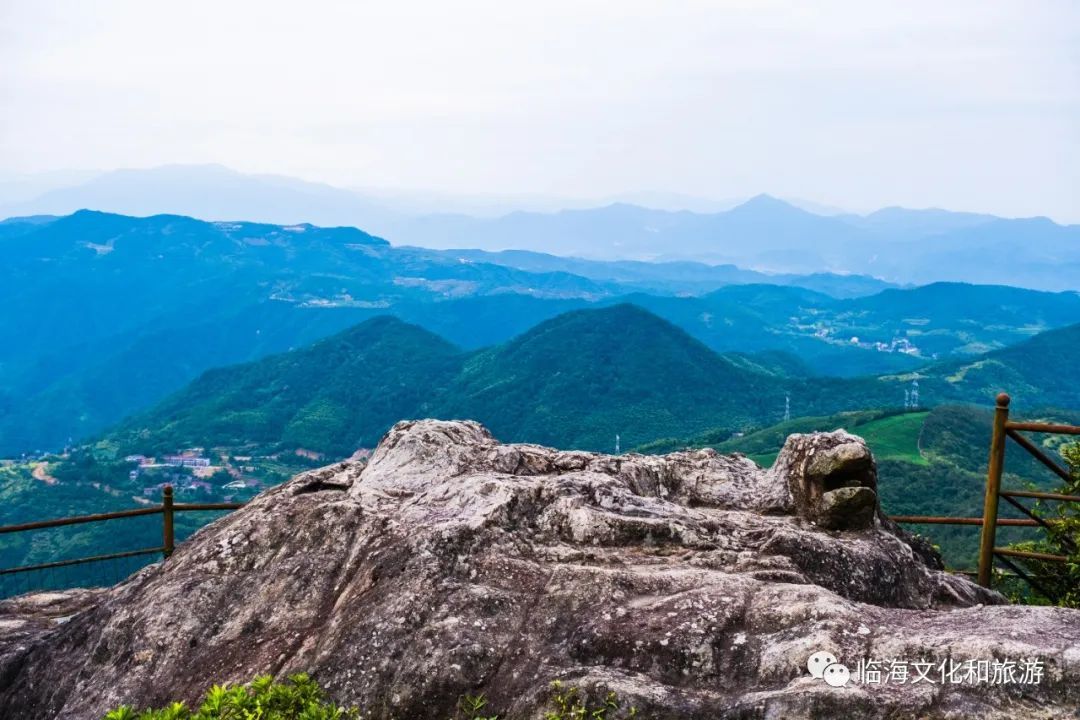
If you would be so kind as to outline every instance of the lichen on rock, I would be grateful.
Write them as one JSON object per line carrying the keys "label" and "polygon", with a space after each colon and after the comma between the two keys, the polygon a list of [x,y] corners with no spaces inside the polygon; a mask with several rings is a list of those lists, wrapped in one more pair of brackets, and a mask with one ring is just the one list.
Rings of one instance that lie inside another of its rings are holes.
{"label": "lichen on rock", "polygon": [[[772,468],[763,470],[744,457],[699,450],[662,456],[610,455],[499,443],[477,423],[424,420],[397,424],[365,464],[349,461],[302,474],[198,532],[165,563],[149,567],[115,588],[81,596],[82,611],[60,623],[42,620],[0,640],[0,717],[95,720],[115,704],[157,705],[174,698],[193,699],[214,682],[241,682],[258,673],[310,672],[340,702],[395,717],[444,718],[462,693],[482,693],[509,718],[537,718],[552,679],[616,692],[645,716],[699,718],[1063,717],[1077,706],[1080,675],[1080,612],[1008,606],[998,594],[940,570],[940,559],[880,514],[874,461],[863,440],[842,432],[791,437]],[[1038,656],[1047,668],[1041,684],[1022,687],[934,684],[831,687],[807,673],[806,662],[815,651],[826,651],[851,664],[869,656],[944,661]],[[29,599],[0,602],[0,628],[24,618]]]}

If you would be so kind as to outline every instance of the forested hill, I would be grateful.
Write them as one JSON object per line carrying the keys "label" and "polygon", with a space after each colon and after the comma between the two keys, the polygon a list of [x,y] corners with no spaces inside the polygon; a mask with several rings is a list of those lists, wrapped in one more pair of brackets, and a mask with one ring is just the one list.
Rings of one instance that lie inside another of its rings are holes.
{"label": "forested hill", "polygon": [[1067,409],[1080,409],[1080,383],[1078,379],[1078,360],[1080,356],[1080,323],[1042,333],[1015,345],[992,351],[968,361],[952,361],[932,366],[925,371],[926,379],[922,381],[930,393],[927,399],[933,399],[935,393],[940,394],[942,400],[949,398],[985,402],[1004,389],[1013,397],[1013,407],[1024,410],[1052,407]]}
{"label": "forested hill", "polygon": [[[341,457],[360,447],[370,447],[395,420],[420,417],[473,418],[486,424],[502,439],[590,449],[612,449],[616,433],[628,448],[666,437],[686,437],[712,429],[718,435],[773,424],[783,417],[785,397],[790,394],[794,415],[821,415],[850,410],[900,407],[915,374],[848,379],[809,378],[797,373],[798,363],[767,356],[718,354],[672,324],[636,306],[624,304],[598,309],[573,311],[544,322],[506,343],[472,353],[461,351],[431,333],[392,318],[376,318],[312,346],[249,363],[211,371],[158,406],[123,423],[110,437],[127,451],[156,452],[190,446],[304,448]],[[994,394],[1024,376],[1016,407],[1080,407],[1072,389],[1057,380],[1069,371],[1080,327],[1069,327],[965,364],[933,366],[919,376],[924,406],[961,401],[987,405]]]}
{"label": "forested hill", "polygon": [[249,363],[210,371],[148,412],[125,421],[109,438],[126,451],[159,452],[185,446],[302,448],[341,457],[360,447],[371,447],[395,420],[420,417],[469,418],[486,423],[500,438],[596,449],[613,446],[615,433],[625,433],[627,444],[654,437],[672,427],[691,433],[713,425],[718,418],[735,425],[763,422],[782,410],[784,384],[800,382],[786,375],[775,357],[721,356],[659,317],[629,304],[574,312],[544,322],[506,344],[468,354],[420,328],[389,317],[376,318],[309,347]]}
{"label": "forested hill", "polygon": [[249,363],[211,370],[152,409],[125,421],[112,436],[128,449],[154,454],[192,446],[237,448],[249,446],[301,448],[342,458],[362,447],[374,447],[382,433],[399,419],[426,414],[461,368],[464,357],[459,349],[432,333],[390,317],[378,317],[307,347]]}
{"label": "forested hill", "polygon": [[498,437],[568,447],[611,449],[617,433],[628,443],[662,434],[672,427],[704,429],[720,418],[733,426],[759,422],[782,410],[784,386],[798,380],[777,376],[775,367],[756,366],[745,357],[734,360],[716,353],[674,325],[634,305],[625,304],[603,309],[571,312],[545,322],[508,343],[473,355],[436,405],[437,416],[474,418],[486,423]]}

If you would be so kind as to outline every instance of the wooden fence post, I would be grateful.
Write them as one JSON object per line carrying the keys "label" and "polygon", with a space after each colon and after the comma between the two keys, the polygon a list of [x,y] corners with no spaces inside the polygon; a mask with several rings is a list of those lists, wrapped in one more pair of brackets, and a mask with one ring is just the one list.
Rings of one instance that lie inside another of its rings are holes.
{"label": "wooden fence post", "polygon": [[163,555],[165,559],[169,558],[173,552],[174,548],[174,520],[173,497],[173,489],[171,485],[166,485],[163,489],[162,502],[163,524]]}
{"label": "wooden fence post", "polygon": [[1010,398],[1008,394],[1002,393],[997,396],[993,425],[984,504],[984,510],[980,543],[978,569],[978,584],[989,588],[991,584],[1000,488],[1004,465],[1006,438],[1006,423],[1008,422]]}

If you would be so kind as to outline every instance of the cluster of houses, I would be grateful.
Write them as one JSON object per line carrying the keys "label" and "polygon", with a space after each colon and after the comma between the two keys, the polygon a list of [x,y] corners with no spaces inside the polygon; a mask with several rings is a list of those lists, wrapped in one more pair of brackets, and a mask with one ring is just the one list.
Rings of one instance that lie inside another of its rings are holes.
{"label": "cluster of houses", "polygon": [[[130,471],[129,476],[133,481],[146,471],[189,468],[194,471],[191,475],[170,472],[165,480],[143,488],[143,496],[156,496],[160,494],[165,485],[173,485],[178,493],[188,493],[200,491],[211,492],[215,489],[206,479],[223,468],[212,465],[210,458],[203,456],[201,449],[192,449],[176,454],[165,455],[159,458],[139,454],[126,456],[124,461],[137,464],[137,468]],[[155,477],[161,476],[155,473]]]}
{"label": "cluster of houses", "polygon": [[861,342],[858,336],[851,336],[850,343],[864,348],[876,350],[880,352],[897,352],[910,355],[920,355],[919,348],[913,344],[905,337],[898,337],[894,338],[888,343],[882,341],[868,342]]}
{"label": "cluster of houses", "polygon": [[184,467],[193,468],[200,468],[211,467],[211,459],[201,456],[201,449],[186,451],[179,454],[162,456],[159,463],[158,458],[141,455],[129,455],[124,458],[126,462],[137,463],[140,468]]}
{"label": "cluster of houses", "polygon": [[[245,475],[256,471],[255,457],[236,455],[227,460],[223,455],[220,464],[214,464],[211,458],[206,456],[202,448],[191,448],[175,453],[156,457],[139,454],[127,455],[124,460],[137,466],[129,472],[132,482],[145,475],[144,482],[149,481],[142,489],[142,495],[147,498],[158,497],[166,485],[172,485],[176,493],[182,493],[226,491],[260,487],[264,482]],[[299,447],[290,453],[299,458],[312,461],[322,461],[326,457],[321,453]],[[209,482],[212,476],[223,471],[232,475],[231,481],[219,486]],[[352,457],[353,460],[363,460],[370,456],[372,449],[359,449]],[[265,458],[277,460],[278,455],[270,455]]]}
{"label": "cluster of houses", "polygon": [[920,349],[906,337],[898,336],[892,338],[890,342],[862,340],[858,335],[853,335],[845,339],[837,334],[837,331],[830,327],[817,325],[813,326],[797,325],[801,329],[812,329],[813,336],[824,341],[838,343],[846,343],[867,349],[875,350],[880,352],[901,353],[909,355],[920,355]]}

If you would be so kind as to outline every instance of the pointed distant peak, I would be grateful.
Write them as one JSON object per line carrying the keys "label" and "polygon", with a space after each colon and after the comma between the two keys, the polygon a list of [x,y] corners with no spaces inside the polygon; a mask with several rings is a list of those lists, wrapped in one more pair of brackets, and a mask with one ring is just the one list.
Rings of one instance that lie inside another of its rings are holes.
{"label": "pointed distant peak", "polygon": [[747,200],[745,204],[753,204],[755,203],[760,204],[764,203],[785,204],[785,202],[778,198],[767,193],[760,193],[753,196]]}
{"label": "pointed distant peak", "polygon": [[342,340],[353,340],[359,338],[367,340],[385,333],[398,331],[423,330],[417,326],[408,323],[393,315],[387,314],[373,317],[347,328],[336,335],[322,341],[332,343]]}
{"label": "pointed distant peak", "polygon": [[801,213],[804,212],[795,206],[783,200],[771,195],[765,193],[761,193],[752,197],[733,209],[732,212],[747,211],[783,211],[788,212],[792,211]]}

